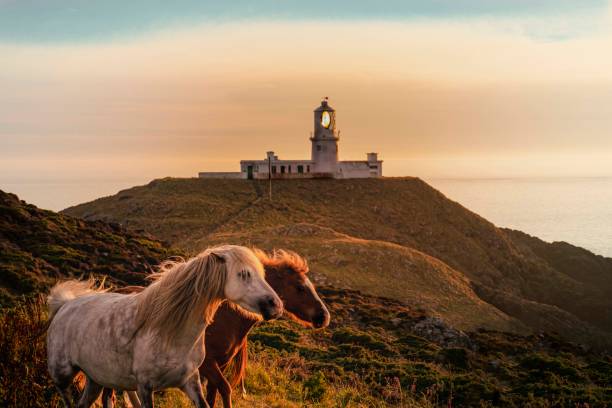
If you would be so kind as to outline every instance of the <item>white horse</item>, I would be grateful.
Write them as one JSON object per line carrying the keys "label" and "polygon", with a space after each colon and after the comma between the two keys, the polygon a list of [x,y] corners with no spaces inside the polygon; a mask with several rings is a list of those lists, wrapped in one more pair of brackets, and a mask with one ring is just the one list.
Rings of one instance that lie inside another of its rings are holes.
{"label": "white horse", "polygon": [[203,395],[198,369],[205,357],[205,329],[212,319],[220,302],[227,299],[267,319],[279,317],[282,313],[282,301],[264,279],[264,270],[259,260],[249,248],[227,245],[208,249],[188,261],[163,263],[152,284],[140,293],[127,295],[107,292],[93,288],[92,282],[74,280],[61,283],[52,288],[47,300],[51,319],[47,337],[48,368],[51,376],[67,408],[72,406],[69,390],[74,376],[82,369],[86,378],[86,384],[77,407],[90,407],[97,398],[104,387],[122,390],[135,390],[144,408],[153,408],[153,391],[174,387],[182,389],[198,408],[208,407]]}

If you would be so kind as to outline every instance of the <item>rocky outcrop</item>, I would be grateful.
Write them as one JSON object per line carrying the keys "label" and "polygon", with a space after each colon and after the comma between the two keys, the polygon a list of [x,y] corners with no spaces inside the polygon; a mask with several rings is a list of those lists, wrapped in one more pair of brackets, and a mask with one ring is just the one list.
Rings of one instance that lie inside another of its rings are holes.
{"label": "rocky outcrop", "polygon": [[442,319],[435,317],[428,317],[424,316],[412,327],[412,331],[416,334],[444,347],[456,347],[473,348],[474,344],[470,340],[469,336],[462,331],[454,328],[445,323]]}

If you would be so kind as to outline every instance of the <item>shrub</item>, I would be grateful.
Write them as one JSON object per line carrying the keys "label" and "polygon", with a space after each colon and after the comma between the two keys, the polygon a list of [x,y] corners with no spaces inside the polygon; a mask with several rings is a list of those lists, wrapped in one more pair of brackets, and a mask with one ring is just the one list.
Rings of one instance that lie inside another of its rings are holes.
{"label": "shrub", "polygon": [[304,394],[304,399],[316,402],[321,400],[324,396],[327,390],[327,385],[325,377],[321,371],[318,371],[304,382],[303,388]]}
{"label": "shrub", "polygon": [[0,310],[0,407],[59,407],[63,406],[48,374],[47,370],[46,349],[44,339],[47,318],[44,303],[39,299],[31,299],[23,302],[11,309]]}

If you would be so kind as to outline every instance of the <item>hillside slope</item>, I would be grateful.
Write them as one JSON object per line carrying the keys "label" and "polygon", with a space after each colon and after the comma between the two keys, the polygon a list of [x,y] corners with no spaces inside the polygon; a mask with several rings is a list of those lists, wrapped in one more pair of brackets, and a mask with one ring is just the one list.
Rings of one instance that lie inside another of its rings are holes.
{"label": "hillside slope", "polygon": [[361,290],[374,295],[403,299],[415,307],[441,317],[454,326],[472,330],[479,327],[518,332],[527,329],[524,325],[483,301],[477,296],[466,277],[439,260],[414,249],[383,241],[366,240],[339,233],[331,229],[311,224],[293,224],[289,226],[270,227],[242,232],[217,233],[194,245],[203,246],[207,243],[237,242],[264,248],[285,248],[297,251],[306,257],[311,264],[311,272],[318,283],[328,283],[338,287]]}
{"label": "hillside slope", "polygon": [[[318,290],[331,311],[332,319],[329,328],[311,331],[285,319],[258,325],[250,335],[249,360],[245,384],[248,391],[247,400],[234,396],[235,407],[331,408],[342,407],[358,408],[383,407],[413,408],[454,407],[605,407],[611,404],[612,361],[609,355],[594,353],[550,335],[521,336],[484,330],[468,333],[457,331],[437,319],[426,316],[398,301],[320,286]],[[34,299],[13,309],[0,309],[0,407],[63,407],[47,372],[44,335],[29,339],[28,334],[43,331],[47,323],[43,303]],[[163,408],[186,408],[194,406],[177,390],[156,393],[156,406]]]}
{"label": "hillside slope", "polygon": [[108,276],[117,283],[132,284],[142,283],[144,275],[149,272],[151,267],[168,256],[167,250],[159,241],[131,233],[118,226],[94,221],[86,221],[43,210],[19,200],[17,196],[0,191],[0,307],[10,305],[16,296],[34,294],[42,291],[51,283],[59,278],[98,275]]}
{"label": "hillside slope", "polygon": [[[397,263],[384,264],[394,256],[380,256],[380,269],[388,273],[359,286],[371,293],[389,295],[408,302],[422,303],[417,293],[432,293],[430,287],[438,285],[444,288],[456,287],[456,276],[463,276],[471,289],[446,304],[450,308],[463,303],[466,298],[479,299],[500,310],[486,314],[477,322],[478,316],[463,319],[467,329],[474,324],[480,324],[502,311],[502,320],[494,319],[494,325],[506,323],[506,329],[519,327],[517,320],[535,329],[556,330],[574,338],[607,337],[612,329],[612,316],[608,311],[611,303],[612,286],[600,287],[601,279],[593,279],[584,273],[580,279],[549,260],[530,251],[512,235],[449,199],[419,179],[399,178],[372,180],[295,180],[274,182],[273,202],[267,200],[266,183],[242,180],[168,179],[154,181],[147,185],[126,190],[115,195],[67,209],[65,213],[87,219],[102,219],[145,230],[188,251],[193,251],[211,242],[234,239],[244,242],[271,242],[276,230],[303,225],[313,225],[347,237],[351,244],[310,239],[307,232],[293,238],[294,249],[308,251],[316,267],[325,270],[325,260],[334,259],[340,251],[368,253],[360,259],[344,255],[345,271],[359,270],[364,259],[375,258],[380,251],[372,242],[385,243],[405,254],[424,253],[433,269],[445,271],[435,285],[419,279],[415,273],[422,268],[407,268]],[[394,293],[382,285],[400,287],[403,278],[415,288]],[[334,278],[351,285],[352,273],[344,273]],[[442,316],[441,302],[431,302],[427,305]],[[291,240],[278,239],[272,243],[281,245]],[[458,306],[455,315],[469,314]],[[355,244],[364,239],[368,244]]]}
{"label": "hillside slope", "polygon": [[[609,385],[612,373],[610,355],[597,353],[548,335],[521,336],[487,330],[465,333],[400,301],[324,285],[317,289],[333,315],[330,326],[324,330],[309,330],[285,319],[260,325],[252,332],[246,383],[249,400],[236,399],[236,407],[267,407],[271,406],[328,408],[340,406],[362,408],[375,406],[427,408],[441,406],[608,406],[611,398]],[[440,313],[467,326],[475,323],[474,317],[486,316],[489,321],[512,327],[520,324],[478,298],[464,275],[440,261],[414,249],[388,242],[358,238],[313,224],[297,223],[290,225],[245,229],[234,232],[216,232],[208,236],[207,244],[217,241],[248,242],[263,246],[300,247],[313,263],[313,274],[323,280],[410,298],[413,305],[437,307]],[[98,221],[85,221],[38,209],[19,200],[16,196],[0,192],[0,271],[6,300],[17,294],[39,294],[52,280],[91,272],[109,276],[117,284],[142,282],[143,274],[151,265],[168,256],[166,247],[158,241],[139,237],[117,226]],[[0,307],[0,407],[60,407],[61,403],[48,375],[44,336],[31,336],[45,330],[48,321],[42,298],[16,300],[12,308]],[[187,407],[192,406],[181,393],[172,391],[157,394],[159,407]]]}

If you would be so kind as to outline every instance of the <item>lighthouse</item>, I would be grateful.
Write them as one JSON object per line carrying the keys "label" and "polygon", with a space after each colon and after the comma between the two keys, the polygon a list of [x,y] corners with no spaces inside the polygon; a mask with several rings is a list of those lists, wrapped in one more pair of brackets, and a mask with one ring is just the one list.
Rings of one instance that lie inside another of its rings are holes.
{"label": "lighthouse", "polygon": [[314,130],[313,135],[310,139],[312,144],[311,151],[311,161],[313,162],[314,172],[321,174],[330,174],[335,175],[338,170],[338,146],[339,136],[336,130],[336,112],[328,103],[327,97],[322,100],[321,105],[314,110]]}
{"label": "lighthouse", "polygon": [[263,160],[240,160],[240,172],[199,172],[199,178],[217,178],[264,179],[309,179],[343,178],[347,179],[360,178],[378,178],[383,176],[382,167],[383,161],[378,159],[377,153],[366,153],[367,160],[340,161],[338,148],[339,132],[336,128],[336,111],[329,104],[327,96],[314,111],[314,129],[311,133],[311,159],[281,159],[272,151],[268,151]]}

